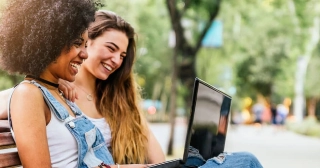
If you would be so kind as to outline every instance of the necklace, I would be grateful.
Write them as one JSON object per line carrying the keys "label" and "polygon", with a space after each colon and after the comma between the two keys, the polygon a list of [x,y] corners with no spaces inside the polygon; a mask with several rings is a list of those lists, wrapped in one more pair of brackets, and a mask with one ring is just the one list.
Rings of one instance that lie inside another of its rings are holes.
{"label": "necklace", "polygon": [[59,96],[62,100],[62,101],[66,102],[66,100],[63,93],[60,89],[56,90],[55,90],[58,95],[58,98]]}
{"label": "necklace", "polygon": [[59,84],[51,82],[42,78],[33,76],[34,75],[26,75],[25,78],[32,78],[40,81],[44,83],[54,87],[57,88],[59,87]]}
{"label": "necklace", "polygon": [[93,99],[93,98],[92,94],[87,93],[84,89],[76,85],[75,86],[77,87],[83,91],[83,92],[87,94],[86,97],[86,98],[88,101],[92,101]]}

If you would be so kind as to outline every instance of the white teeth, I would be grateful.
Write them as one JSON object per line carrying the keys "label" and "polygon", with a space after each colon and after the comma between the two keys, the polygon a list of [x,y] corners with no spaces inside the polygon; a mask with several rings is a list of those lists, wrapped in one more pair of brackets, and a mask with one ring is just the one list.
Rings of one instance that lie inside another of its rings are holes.
{"label": "white teeth", "polygon": [[102,64],[104,67],[110,71],[112,71],[112,68],[106,64]]}
{"label": "white teeth", "polygon": [[77,69],[81,68],[80,67],[80,64],[72,63],[70,63],[72,67],[73,67]]}

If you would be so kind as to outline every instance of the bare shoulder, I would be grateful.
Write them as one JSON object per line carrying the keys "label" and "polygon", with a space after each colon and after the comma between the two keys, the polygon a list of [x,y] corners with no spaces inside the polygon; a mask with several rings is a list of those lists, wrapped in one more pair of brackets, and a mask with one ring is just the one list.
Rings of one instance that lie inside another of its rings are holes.
{"label": "bare shoulder", "polygon": [[[19,85],[18,85],[16,89],[15,90],[12,88],[6,90],[0,91],[0,119],[7,119],[8,117],[7,111],[9,98],[12,92],[14,91],[12,100],[11,101],[11,108],[12,106],[13,108],[12,103],[14,106],[21,105],[24,103],[28,104],[31,101],[38,101],[41,99],[43,99],[40,91],[37,87],[32,84],[27,83],[23,83]],[[18,103],[14,103],[15,102],[20,102]]]}
{"label": "bare shoulder", "polygon": [[27,83],[22,83],[18,85],[14,91],[13,94],[14,97],[27,96],[25,97],[21,97],[26,99],[28,98],[29,99],[38,98],[38,97],[42,98],[42,94],[39,88],[33,84]]}
{"label": "bare shoulder", "polygon": [[35,111],[38,111],[44,107],[45,103],[41,92],[39,88],[36,86],[32,84],[28,83],[21,83],[21,84],[17,86],[15,90],[13,92],[10,105],[11,113],[21,113],[26,111],[33,112],[34,110],[35,109],[39,109]]}

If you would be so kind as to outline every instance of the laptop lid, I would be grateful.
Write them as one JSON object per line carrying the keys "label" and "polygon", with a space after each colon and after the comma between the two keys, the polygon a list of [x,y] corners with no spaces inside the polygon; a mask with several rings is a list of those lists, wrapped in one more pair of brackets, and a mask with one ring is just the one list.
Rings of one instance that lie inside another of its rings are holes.
{"label": "laptop lid", "polygon": [[202,80],[196,77],[195,82],[193,99],[192,116],[192,120],[191,131],[191,135],[188,135],[190,139],[189,145],[199,150],[200,153],[206,160],[224,152],[225,143],[229,119],[229,115],[231,103],[231,96],[230,96]]}
{"label": "laptop lid", "polygon": [[[231,97],[198,78],[195,78],[192,98],[192,102],[190,110],[190,114],[187,118],[183,117],[177,117],[175,124],[174,139],[173,145],[174,157],[169,157],[166,162],[151,166],[149,167],[160,167],[167,163],[174,161],[178,161],[183,164],[185,163],[188,157],[189,146],[197,148],[202,155],[207,158],[223,152],[226,132],[227,131],[228,119],[231,101]],[[162,145],[162,149],[166,154],[169,141],[168,140],[169,135],[167,135],[170,131],[169,125],[163,126],[157,125],[159,132],[161,127],[162,136],[158,135],[157,139]],[[218,138],[212,135],[217,135],[221,133],[223,141],[219,141],[218,143],[214,143]],[[208,132],[209,138],[206,136],[201,136],[202,132]],[[210,147],[210,150],[206,150],[205,147]],[[171,166],[167,165],[163,166],[167,168]],[[218,133],[218,124],[220,128]],[[206,128],[202,129],[204,125]]]}

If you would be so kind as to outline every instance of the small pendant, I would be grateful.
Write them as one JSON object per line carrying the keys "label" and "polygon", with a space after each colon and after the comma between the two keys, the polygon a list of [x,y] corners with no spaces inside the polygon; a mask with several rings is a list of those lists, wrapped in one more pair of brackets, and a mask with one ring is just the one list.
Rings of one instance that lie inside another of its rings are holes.
{"label": "small pendant", "polygon": [[93,99],[92,95],[90,94],[89,93],[86,97],[88,101],[92,101]]}

